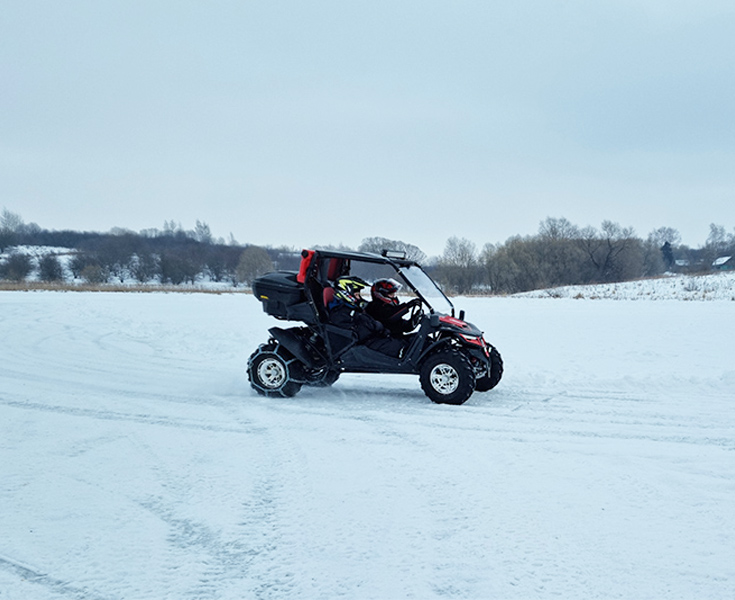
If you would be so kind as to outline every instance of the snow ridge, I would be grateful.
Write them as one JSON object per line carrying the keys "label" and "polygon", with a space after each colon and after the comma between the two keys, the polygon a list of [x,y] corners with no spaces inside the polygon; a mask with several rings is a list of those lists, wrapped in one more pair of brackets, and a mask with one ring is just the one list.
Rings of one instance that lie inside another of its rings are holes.
{"label": "snow ridge", "polygon": [[513,295],[513,297],[528,298],[564,298],[587,299],[638,300],[673,300],[696,301],[735,301],[735,272],[724,272],[722,273],[696,276],[682,275],[672,275],[658,278],[616,283],[589,285],[576,285],[530,291]]}

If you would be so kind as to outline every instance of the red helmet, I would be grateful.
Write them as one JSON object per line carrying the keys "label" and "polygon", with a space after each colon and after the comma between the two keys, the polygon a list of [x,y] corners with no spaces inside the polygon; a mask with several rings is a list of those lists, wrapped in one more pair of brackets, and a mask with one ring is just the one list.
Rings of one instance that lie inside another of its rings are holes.
{"label": "red helmet", "polygon": [[396,296],[402,285],[393,279],[380,279],[375,281],[371,288],[371,295],[374,300],[379,300],[385,303],[397,305],[399,302]]}

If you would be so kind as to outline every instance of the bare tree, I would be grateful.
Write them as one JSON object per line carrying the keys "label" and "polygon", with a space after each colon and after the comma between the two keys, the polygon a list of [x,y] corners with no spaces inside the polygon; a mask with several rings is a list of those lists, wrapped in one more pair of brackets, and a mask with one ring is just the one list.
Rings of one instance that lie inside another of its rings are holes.
{"label": "bare tree", "polygon": [[660,227],[650,232],[647,239],[660,247],[664,245],[667,241],[672,246],[677,246],[681,244],[681,235],[677,229],[670,227]]}
{"label": "bare tree", "polygon": [[140,283],[145,283],[159,276],[160,270],[158,257],[148,250],[142,249],[131,256],[127,266],[129,273]]}
{"label": "bare tree", "polygon": [[108,272],[110,276],[118,279],[121,283],[124,282],[129,272],[128,268],[135,253],[135,241],[133,237],[128,234],[121,235],[109,236],[103,239],[97,246],[95,254],[99,265]]}
{"label": "bare tree", "polygon": [[669,227],[660,227],[650,232],[645,242],[643,242],[644,264],[644,274],[647,276],[653,276],[661,274],[666,270],[672,270],[675,265],[674,253],[676,249],[681,243],[681,236],[677,229]]}
{"label": "bare tree", "polygon": [[389,239],[381,237],[371,237],[363,239],[357,250],[361,252],[370,252],[379,254],[384,250],[392,250],[405,252],[406,258],[418,262],[422,262],[426,260],[426,254],[416,246],[402,241]]}
{"label": "bare tree", "polygon": [[585,256],[577,242],[581,234],[579,228],[564,218],[548,218],[540,224],[536,250],[538,254],[542,271],[540,277],[543,287],[547,287],[572,284],[581,281]]}
{"label": "bare tree", "polygon": [[7,208],[3,208],[3,210],[0,214],[0,229],[8,229],[16,232],[20,230],[24,224],[22,218],[18,214],[10,212]]}
{"label": "bare tree", "polygon": [[203,244],[212,244],[213,238],[209,225],[203,222],[197,220],[194,232],[194,239],[199,242]]}
{"label": "bare tree", "polygon": [[512,293],[545,287],[547,282],[542,262],[542,254],[539,250],[540,244],[538,238],[515,236],[510,238],[502,245],[491,250],[487,246],[483,256],[485,262],[484,267],[492,289],[496,293]]}
{"label": "bare tree", "polygon": [[162,236],[167,237],[185,237],[186,235],[182,227],[181,223],[176,223],[173,219],[170,221],[164,221]]}
{"label": "bare tree", "polygon": [[539,225],[539,234],[542,239],[553,240],[570,240],[579,237],[579,228],[563,217],[557,218],[548,217]]}
{"label": "bare tree", "polygon": [[581,230],[580,247],[585,251],[590,264],[594,272],[593,281],[601,282],[620,281],[643,276],[643,252],[642,245],[639,239],[635,238],[633,228],[625,228],[611,221],[603,221],[600,233],[590,226]]}
{"label": "bare tree", "polygon": [[23,221],[21,217],[5,208],[3,210],[0,214],[0,253],[8,247],[15,245],[17,242],[19,233],[23,226]]}
{"label": "bare tree", "polygon": [[642,243],[643,261],[643,275],[650,277],[659,275],[667,270],[671,272],[675,263],[672,245],[667,240],[660,247],[650,237]]}
{"label": "bare tree", "polygon": [[726,253],[729,248],[729,242],[727,233],[724,226],[713,223],[710,226],[710,231],[705,244],[705,248],[713,259],[718,257],[716,256]]}
{"label": "bare tree", "polygon": [[194,284],[204,265],[203,261],[199,253],[194,249],[187,246],[176,248],[167,248],[160,254],[159,263],[159,278],[162,283],[169,283],[177,285],[187,282]]}
{"label": "bare tree", "polygon": [[89,264],[82,269],[81,274],[81,278],[86,282],[94,285],[109,282],[109,272],[104,268],[98,264]]}
{"label": "bare tree", "polygon": [[268,253],[264,248],[257,246],[248,246],[242,253],[237,268],[237,277],[238,281],[249,285],[257,277],[264,274],[269,271],[273,270],[273,263]]}
{"label": "bare tree", "polygon": [[41,280],[45,282],[53,282],[62,281],[64,278],[64,274],[62,266],[58,258],[55,254],[45,254],[39,261],[39,275]]}
{"label": "bare tree", "polygon": [[472,288],[481,278],[481,271],[478,264],[476,247],[474,243],[464,238],[450,237],[446,244],[444,252],[437,266],[437,274],[439,279],[449,290],[460,294],[469,292]]}
{"label": "bare tree", "polygon": [[17,282],[24,281],[33,270],[33,263],[31,259],[27,254],[19,252],[12,252],[0,266],[0,277]]}

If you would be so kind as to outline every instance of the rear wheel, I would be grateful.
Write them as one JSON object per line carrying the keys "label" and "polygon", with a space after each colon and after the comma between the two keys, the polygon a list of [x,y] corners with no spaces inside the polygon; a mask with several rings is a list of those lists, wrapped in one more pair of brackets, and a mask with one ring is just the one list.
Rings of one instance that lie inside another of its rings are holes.
{"label": "rear wheel", "polygon": [[271,343],[262,346],[249,358],[247,372],[252,387],[261,395],[272,397],[291,397],[300,391],[302,383],[294,381],[297,364],[294,358],[288,356],[286,352],[276,344]]}
{"label": "rear wheel", "polygon": [[456,350],[444,350],[435,353],[427,358],[421,367],[420,376],[421,387],[427,396],[435,403],[459,405],[464,403],[471,395],[474,390],[475,382],[474,371],[468,358]]}
{"label": "rear wheel", "polygon": [[490,349],[490,363],[489,374],[477,380],[475,387],[476,391],[483,392],[488,391],[496,386],[502,378],[503,370],[503,362],[500,354],[497,349],[491,346]]}
{"label": "rear wheel", "polygon": [[334,384],[338,379],[340,375],[340,371],[333,369],[329,369],[324,373],[322,377],[314,381],[310,381],[308,384],[317,387],[328,387]]}

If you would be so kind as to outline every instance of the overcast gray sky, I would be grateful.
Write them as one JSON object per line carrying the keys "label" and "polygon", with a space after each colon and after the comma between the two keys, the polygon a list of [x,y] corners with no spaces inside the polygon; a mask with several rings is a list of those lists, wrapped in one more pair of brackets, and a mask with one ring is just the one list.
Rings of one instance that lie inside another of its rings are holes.
{"label": "overcast gray sky", "polygon": [[91,230],[160,228],[171,218],[189,230],[198,219],[209,224],[215,236],[233,236],[242,243],[299,246],[341,243],[356,247],[364,237],[381,236],[413,243],[431,255],[440,254],[449,236],[465,237],[478,245],[535,233],[545,217],[565,217],[579,226],[598,226],[605,218],[634,228],[640,237],[660,226],[676,227],[691,247],[704,243],[712,221],[732,232],[735,223],[735,4],[730,0],[650,0],[320,1],[48,0],[3,0],[0,12],[0,205],[45,228]]}

